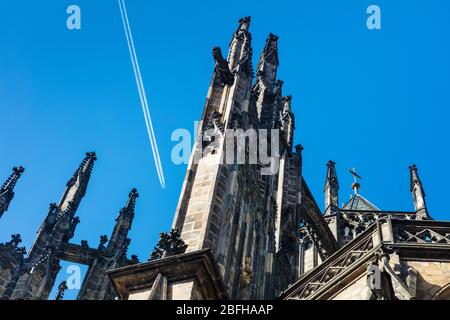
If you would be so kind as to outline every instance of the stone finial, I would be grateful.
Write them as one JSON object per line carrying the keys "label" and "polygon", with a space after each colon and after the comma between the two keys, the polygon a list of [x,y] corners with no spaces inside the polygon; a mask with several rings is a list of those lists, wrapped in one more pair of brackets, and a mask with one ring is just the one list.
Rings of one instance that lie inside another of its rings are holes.
{"label": "stone finial", "polygon": [[283,98],[285,104],[290,103],[291,103],[292,99],[292,95],[288,95]]}
{"label": "stone finial", "polygon": [[[0,243],[0,250],[5,250],[5,249],[10,253],[11,253],[20,257],[23,257],[26,253],[26,248],[24,247],[18,247],[18,246],[22,241],[21,235],[19,234],[13,234],[10,241],[5,243]],[[0,259],[2,254],[3,253],[0,253]]]}
{"label": "stone finial", "polygon": [[[65,190],[62,197],[59,202],[57,206],[59,211],[57,219],[58,220],[64,216],[73,217],[77,210],[82,200],[86,193],[88,185],[96,159],[97,159],[95,152],[88,152],[80,164],[71,178],[67,181]],[[71,231],[74,231],[74,227],[77,224],[71,224]]]}
{"label": "stone finial", "polygon": [[131,261],[134,265],[135,264],[139,263],[139,259],[138,256],[133,254],[132,256],[131,254]]}
{"label": "stone finial", "polygon": [[413,196],[414,205],[416,212],[416,219],[419,220],[428,219],[430,218],[428,214],[426,202],[425,198],[426,196],[419,174],[418,169],[416,165],[412,164],[409,168],[410,172],[410,190]]}
{"label": "stone finial", "polygon": [[169,234],[164,232],[160,234],[160,238],[150,257],[150,261],[161,259],[170,256],[181,254],[185,252],[187,248],[187,246],[181,238],[181,235],[178,229],[172,229]]}
{"label": "stone finial", "polygon": [[24,167],[20,166],[18,167],[13,167],[12,172],[13,170],[13,172],[7,180],[1,187],[0,190],[13,189],[16,183],[21,176],[24,172],[25,171]]}
{"label": "stone finial", "polygon": [[[85,157],[75,172],[72,178],[68,181],[66,185],[67,187],[71,187],[75,184],[77,180],[79,180],[85,184],[89,181],[95,161],[97,160],[96,153],[94,152],[87,152]],[[84,185],[82,189],[86,188],[86,185]],[[81,195],[84,196],[84,190]]]}
{"label": "stone finial", "polygon": [[336,171],[336,162],[329,160],[327,164],[327,168],[326,183],[327,184],[337,189],[339,189],[339,183]]}
{"label": "stone finial", "polygon": [[270,33],[266,41],[267,42],[279,41],[277,40],[280,38],[276,35],[272,33]]}
{"label": "stone finial", "polygon": [[410,174],[410,191],[413,192],[415,187],[418,186],[422,188],[422,183],[418,173],[418,169],[416,165],[414,164],[413,164],[409,166]]}
{"label": "stone finial", "polygon": [[250,16],[246,16],[239,19],[239,21],[240,24],[246,23],[250,23],[251,22],[251,18]]}
{"label": "stone finial", "polygon": [[15,167],[12,169],[12,173],[6,181],[0,188],[0,217],[7,211],[10,204],[14,196],[14,189],[17,182],[25,170],[24,168],[20,166],[21,167]]}
{"label": "stone finial", "polygon": [[132,219],[134,218],[134,212],[137,199],[139,195],[136,188],[133,188],[129,193],[127,202],[124,207],[120,210],[119,215],[116,221],[120,219],[122,217],[128,217]]}
{"label": "stone finial", "polygon": [[283,98],[283,110],[282,112],[284,116],[290,115],[292,112],[292,105],[291,107],[292,99],[292,95],[288,95],[284,97]]}
{"label": "stone finial", "polygon": [[55,299],[56,300],[58,301],[63,300],[65,291],[68,289],[67,283],[66,281],[62,281],[59,285],[58,287],[58,291],[56,296]]}
{"label": "stone finial", "polygon": [[262,52],[260,60],[260,64],[264,61],[265,61],[275,66],[279,66],[278,49],[278,41],[279,37],[271,33],[270,33],[266,40],[265,45]]}
{"label": "stone finial", "polygon": [[15,247],[17,247],[22,241],[21,235],[19,234],[15,234],[11,235],[11,242],[10,240],[9,244]]}
{"label": "stone finial", "polygon": [[74,175],[74,177],[84,174],[90,174],[92,170],[94,162],[97,160],[96,153],[94,152],[87,152],[85,157],[76,171]]}
{"label": "stone finial", "polygon": [[330,159],[327,164],[327,171],[324,191],[325,195],[325,214],[331,214],[333,208],[338,208],[339,205],[338,200],[339,187],[339,183],[336,171],[336,163]]}
{"label": "stone finial", "polygon": [[105,245],[108,241],[108,239],[107,235],[101,235],[100,238],[100,242],[98,248],[98,250],[103,250],[105,249]]}
{"label": "stone finial", "polygon": [[241,31],[248,31],[250,26],[251,18],[250,16],[247,16],[240,19],[239,20],[239,25],[238,32]]}

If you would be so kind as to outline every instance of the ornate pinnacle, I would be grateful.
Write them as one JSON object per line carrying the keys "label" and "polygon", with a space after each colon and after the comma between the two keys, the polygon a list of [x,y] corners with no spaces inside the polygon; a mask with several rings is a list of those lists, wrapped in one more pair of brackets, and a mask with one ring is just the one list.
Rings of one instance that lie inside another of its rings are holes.
{"label": "ornate pinnacle", "polygon": [[12,251],[9,251],[16,254],[20,257],[22,257],[26,254],[26,250],[25,247],[18,247],[18,245],[22,242],[21,235],[19,234],[15,234],[11,235],[11,240],[8,242],[4,243],[0,243],[0,248],[7,248]]}
{"label": "ornate pinnacle", "polygon": [[278,41],[279,37],[271,33],[270,33],[266,40],[265,46],[262,53],[261,58],[261,60],[265,60],[270,62],[272,64],[277,66],[279,65],[278,54]]}
{"label": "ornate pinnacle", "polygon": [[87,152],[85,157],[79,167],[76,173],[77,175],[84,174],[90,174],[92,170],[94,162],[97,160],[96,153],[94,152]]}
{"label": "ornate pinnacle", "polygon": [[181,235],[178,229],[172,229],[169,234],[165,233],[166,232],[160,233],[160,238],[150,257],[149,261],[161,259],[170,256],[181,254],[185,252],[187,248],[187,246],[181,238]]}
{"label": "ornate pinnacle", "polygon": [[249,25],[250,27],[251,17],[249,16],[247,16],[240,19],[239,20],[239,27],[238,31],[248,31]]}
{"label": "ornate pinnacle", "polygon": [[13,167],[12,172],[13,170],[13,172],[7,180],[2,186],[0,189],[1,190],[9,189],[13,189],[16,183],[25,170],[22,166],[18,166],[20,167]]}
{"label": "ornate pinnacle", "polygon": [[276,35],[272,33],[270,33],[267,39],[267,41],[273,41],[271,42],[278,41],[279,37]]}
{"label": "ornate pinnacle", "polygon": [[116,222],[119,218],[124,216],[125,215],[132,217],[134,216],[134,213],[136,201],[139,196],[139,195],[136,188],[133,188],[130,192],[128,198],[128,200],[125,206],[121,209],[118,217],[116,220]]}
{"label": "ornate pinnacle", "polygon": [[416,210],[416,219],[418,220],[427,219],[431,218],[428,213],[425,196],[426,196],[418,171],[417,166],[413,164],[409,167],[410,171],[410,191],[412,192],[415,210]]}
{"label": "ornate pinnacle", "polygon": [[270,88],[275,93],[281,95],[282,80],[276,81],[277,75],[277,69],[279,65],[278,52],[278,44],[277,46],[278,37],[272,34],[270,34],[266,40],[266,42],[259,59],[258,63],[256,77],[257,75],[257,82],[262,82],[266,88]]}
{"label": "ornate pinnacle", "polygon": [[49,206],[49,208],[45,222],[46,221],[47,226],[53,226],[57,220],[58,216],[59,213],[57,204],[55,203],[51,203]]}
{"label": "ornate pinnacle", "polygon": [[[277,80],[276,81],[273,90],[274,94],[279,97],[282,97],[282,91],[284,83],[284,81],[279,79]],[[284,103],[284,99],[286,98],[282,98]]]}
{"label": "ornate pinnacle", "polygon": [[87,180],[90,176],[93,168],[94,163],[97,159],[96,154],[95,152],[87,152],[85,157],[78,168],[75,172],[72,178],[68,181],[67,186],[71,186],[77,179],[78,177],[87,178]]}
{"label": "ornate pinnacle", "polygon": [[58,301],[63,300],[65,291],[66,290],[68,289],[67,283],[68,282],[64,281],[60,283],[58,287],[58,291],[56,296],[55,299],[56,300]]}
{"label": "ornate pinnacle", "polygon": [[289,95],[283,98],[284,105],[283,103],[283,115],[286,115],[291,113],[291,107],[292,97],[293,96]]}
{"label": "ornate pinnacle", "polygon": [[251,21],[251,17],[249,16],[245,16],[247,17],[243,17],[239,19],[239,23],[241,24],[246,23],[250,23]]}
{"label": "ornate pinnacle", "polygon": [[76,211],[80,203],[86,192],[87,188],[91,175],[94,163],[97,159],[95,152],[88,152],[83,160],[77,169],[74,174],[69,180],[66,185],[66,189],[63,196],[58,205],[58,209],[60,210],[62,214],[66,214],[73,215]]}
{"label": "ornate pinnacle", "polygon": [[91,168],[92,170],[93,162],[95,162],[97,160],[96,153],[94,152],[87,152],[85,157],[76,172],[76,174],[78,174],[86,172],[90,172]]}
{"label": "ornate pinnacle", "polygon": [[11,240],[8,244],[12,245],[12,246],[16,247],[22,242],[21,235],[19,234],[15,234],[11,235]]}
{"label": "ornate pinnacle", "polygon": [[[124,207],[120,210],[119,214],[115,221],[116,221],[114,228],[106,248],[102,245],[99,248],[105,249],[105,253],[109,256],[116,255],[121,255],[126,256],[127,251],[130,241],[127,237],[128,233],[131,228],[133,221],[135,213],[135,207],[136,201],[139,196],[137,189],[133,188],[129,193],[127,202]],[[105,241],[103,244],[107,243]]]}
{"label": "ornate pinnacle", "polygon": [[420,186],[421,189],[422,187],[422,183],[420,177],[418,173],[418,169],[416,165],[414,164],[413,164],[409,166],[410,174],[410,190],[411,192],[414,191],[415,185]]}
{"label": "ornate pinnacle", "polygon": [[21,176],[25,170],[24,168],[20,166],[21,167],[15,167],[13,168],[13,172],[3,185],[0,188],[0,218],[8,209],[9,205],[12,200],[14,196],[14,188],[18,180]]}
{"label": "ornate pinnacle", "polygon": [[107,235],[101,235],[100,238],[100,242],[98,248],[99,251],[103,251],[105,249],[105,245],[108,241],[108,239]]}
{"label": "ornate pinnacle", "polygon": [[126,258],[128,251],[129,246],[131,242],[131,240],[130,238],[126,238],[124,241],[123,245],[119,253],[119,256],[123,258]]}
{"label": "ornate pinnacle", "polygon": [[131,255],[131,261],[134,265],[135,264],[139,263],[139,259],[137,255]]}
{"label": "ornate pinnacle", "polygon": [[295,146],[296,152],[297,154],[301,154],[304,149],[304,147],[300,144],[299,144]]}
{"label": "ornate pinnacle", "polygon": [[326,184],[328,184],[333,187],[337,189],[339,189],[339,185],[338,178],[336,172],[336,164],[334,161],[330,160],[327,164],[327,169]]}

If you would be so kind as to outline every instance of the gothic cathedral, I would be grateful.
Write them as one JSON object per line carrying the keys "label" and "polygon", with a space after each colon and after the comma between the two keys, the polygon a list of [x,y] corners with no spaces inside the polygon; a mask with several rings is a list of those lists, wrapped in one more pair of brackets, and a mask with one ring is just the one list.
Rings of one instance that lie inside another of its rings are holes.
{"label": "gothic cathedral", "polygon": [[[133,188],[119,213],[111,237],[101,236],[98,247],[90,247],[86,241],[76,245],[70,241],[80,220],[75,213],[86,192],[96,159],[96,153],[88,153],[67,184],[60,202],[50,205],[48,214],[38,231],[36,239],[28,253],[20,245],[20,235],[12,235],[11,241],[0,244],[0,299],[48,299],[63,260],[83,264],[89,267],[78,296],[79,300],[89,300],[254,299],[404,300],[417,299],[450,299],[450,222],[434,221],[427,209],[424,189],[416,166],[410,166],[410,186],[415,210],[408,212],[382,210],[361,195],[358,174],[354,172],[353,195],[345,205],[338,205],[339,184],[334,161],[328,161],[324,188],[325,212],[321,211],[302,174],[302,146],[293,143],[295,120],[291,105],[293,97],[283,95],[283,82],[277,78],[278,60],[278,37],[272,34],[268,36],[255,70],[252,61],[252,41],[249,16],[241,19],[230,43],[226,59],[219,48],[212,49],[215,65],[201,120],[201,140],[196,141],[183,184],[171,231],[162,235],[148,262],[140,262],[136,256],[128,257],[128,233],[132,226],[138,194]],[[224,163],[215,160],[225,158],[227,134],[236,130],[266,132],[279,131],[277,143],[261,135],[257,139],[265,139],[269,152],[278,149],[279,164],[274,174],[265,174],[269,165],[260,161],[254,164]],[[6,213],[14,195],[14,188],[25,169],[17,167],[0,189],[0,217]],[[56,299],[62,299],[66,286],[62,282]]]}

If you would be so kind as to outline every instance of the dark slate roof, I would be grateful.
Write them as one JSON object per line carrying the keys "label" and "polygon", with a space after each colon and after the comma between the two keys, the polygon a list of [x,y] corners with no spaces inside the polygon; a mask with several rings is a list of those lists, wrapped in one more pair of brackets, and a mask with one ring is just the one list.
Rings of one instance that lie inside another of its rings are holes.
{"label": "dark slate roof", "polygon": [[359,194],[357,193],[353,195],[352,195],[350,199],[342,208],[342,209],[347,210],[353,210],[372,211],[381,211],[381,210],[369,201]]}

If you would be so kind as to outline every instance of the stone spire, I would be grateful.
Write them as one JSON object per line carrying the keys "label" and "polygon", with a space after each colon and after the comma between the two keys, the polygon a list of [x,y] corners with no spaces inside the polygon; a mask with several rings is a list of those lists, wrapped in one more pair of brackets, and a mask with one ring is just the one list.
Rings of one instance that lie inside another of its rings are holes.
{"label": "stone spire", "polygon": [[232,71],[241,66],[248,72],[252,73],[252,49],[251,42],[252,38],[249,30],[251,18],[249,17],[244,17],[239,20],[239,24],[238,28],[234,34],[230,44],[230,47],[228,57],[229,66]]}
{"label": "stone spire", "polygon": [[293,113],[291,104],[292,102],[292,97],[293,96],[289,95],[283,98],[283,109],[281,115],[281,126],[284,133],[286,140],[287,144],[291,149],[293,142],[293,136],[295,128],[295,118]]}
{"label": "stone spire", "polygon": [[268,88],[274,89],[275,84],[277,75],[277,69],[279,65],[278,54],[278,36],[271,33],[266,40],[265,46],[261,54],[259,62],[257,68],[257,82],[259,82],[259,85]]}
{"label": "stone spire", "polygon": [[67,283],[66,281],[62,281],[59,285],[58,287],[58,291],[56,296],[55,299],[56,300],[58,301],[63,300],[65,291],[68,289]]}
{"label": "stone spire", "polygon": [[87,187],[92,171],[95,161],[97,160],[95,152],[88,152],[78,168],[75,172],[72,178],[67,182],[65,191],[58,205],[58,209],[62,211],[66,210],[70,206],[72,211],[76,211],[80,203],[86,192]]}
{"label": "stone spire", "polygon": [[[255,120],[249,116],[251,89],[253,84],[251,35],[249,31],[250,23],[250,17],[245,17],[239,20],[239,24],[231,39],[226,61],[222,55],[222,51],[217,47],[212,50],[216,63],[208,91],[207,97],[202,116],[201,139],[197,139],[191,163],[187,171],[187,182],[183,187],[174,220],[173,228],[185,233],[192,233],[186,241],[189,245],[188,251],[200,250],[207,247],[214,251],[218,243],[219,232],[210,230],[209,225],[213,215],[219,215],[223,213],[211,211],[209,206],[205,206],[200,209],[192,204],[198,201],[213,203],[221,201],[220,196],[215,192],[216,180],[220,178],[222,169],[221,165],[214,168],[210,167],[215,158],[221,158],[225,153],[224,136],[222,130],[232,128],[245,130],[250,126],[249,122]],[[195,214],[197,218],[195,231],[191,226],[184,227],[186,217]],[[200,178],[207,170],[209,173],[207,178]],[[214,140],[204,138],[211,138],[211,131],[215,131]],[[219,130],[210,130],[214,128]]]}
{"label": "stone spire", "polygon": [[25,169],[22,167],[14,167],[13,172],[3,185],[0,188],[0,219],[4,213],[8,210],[9,205],[12,200],[14,196],[14,188],[18,180],[21,176],[23,173]]}
{"label": "stone spire", "polygon": [[413,196],[414,205],[416,212],[416,220],[430,219],[429,218],[427,207],[425,199],[426,195],[420,178],[418,172],[417,166],[413,164],[409,167],[410,173],[410,190]]}
{"label": "stone spire", "polygon": [[[34,255],[38,256],[42,254],[42,250],[46,247],[45,243],[47,243],[50,239],[55,240],[51,235],[52,232],[56,232],[58,222],[63,220],[68,223],[64,228],[64,240],[67,241],[72,238],[74,232],[76,227],[79,223],[80,219],[74,216],[79,205],[86,192],[87,188],[95,161],[97,160],[95,152],[88,152],[76,171],[66,184],[66,187],[62,197],[58,204],[54,203],[50,204],[49,211],[45,220],[38,231],[38,236],[30,252],[30,256]],[[62,222],[61,226],[65,224]],[[62,237],[59,241],[63,240]]]}
{"label": "stone spire", "polygon": [[333,208],[338,208],[338,195],[339,185],[338,178],[336,172],[336,163],[330,160],[327,164],[327,171],[324,191],[325,193],[325,214],[330,214]]}
{"label": "stone spire", "polygon": [[278,53],[278,41],[279,37],[278,36],[271,33],[270,33],[266,40],[265,46],[262,53],[260,62],[264,61],[271,64],[275,66],[279,66]]}
{"label": "stone spire", "polygon": [[224,58],[220,47],[213,47],[212,54],[216,63],[215,68],[215,75],[216,73],[215,83],[223,86],[227,85],[230,86],[234,84],[236,71],[239,66],[250,76],[252,75],[252,58],[251,35],[249,31],[250,21],[250,17],[245,17],[240,19],[238,28],[234,34],[229,46],[228,59]]}
{"label": "stone spire", "polygon": [[[136,201],[139,196],[137,191],[134,187],[128,195],[128,199],[125,205],[120,211],[116,221],[114,228],[108,243],[108,237],[104,235],[100,237],[100,244],[97,250],[98,253],[92,265],[87,272],[81,288],[77,298],[79,300],[105,300],[112,299],[115,294],[110,281],[108,277],[107,272],[112,269],[119,268],[127,264],[127,251],[131,240],[127,237],[131,228],[135,213],[135,207]],[[134,263],[138,260],[135,255],[132,259]]]}
{"label": "stone spire", "polygon": [[24,265],[20,276],[11,294],[11,299],[48,299],[50,293],[52,289],[57,275],[60,269],[60,252],[62,247],[73,237],[76,227],[81,220],[74,215],[86,192],[96,157],[95,152],[88,152],[85,157],[73,175],[67,183],[62,197],[58,204],[51,204],[46,218],[39,229],[35,240]]}
{"label": "stone spire", "polygon": [[106,250],[107,254],[108,255],[118,254],[116,253],[121,250],[127,241],[126,241],[128,233],[131,228],[135,213],[135,207],[136,201],[139,196],[137,189],[133,188],[129,193],[127,202],[125,206],[120,210],[119,215],[116,220],[116,223]]}
{"label": "stone spire", "polygon": [[284,99],[282,95],[282,91],[283,81],[277,79],[277,72],[279,64],[278,55],[278,36],[271,33],[267,38],[258,63],[256,77],[256,82],[253,88],[252,93],[256,103],[257,112],[261,127],[269,129],[279,129],[283,125],[280,119],[282,117],[284,105]]}
{"label": "stone spire", "polygon": [[5,243],[0,243],[0,300],[8,299],[10,293],[13,288],[14,281],[19,273],[24,261],[24,256],[26,255],[26,251],[25,247],[19,247],[19,245],[22,241],[20,234],[13,234],[10,241]]}

